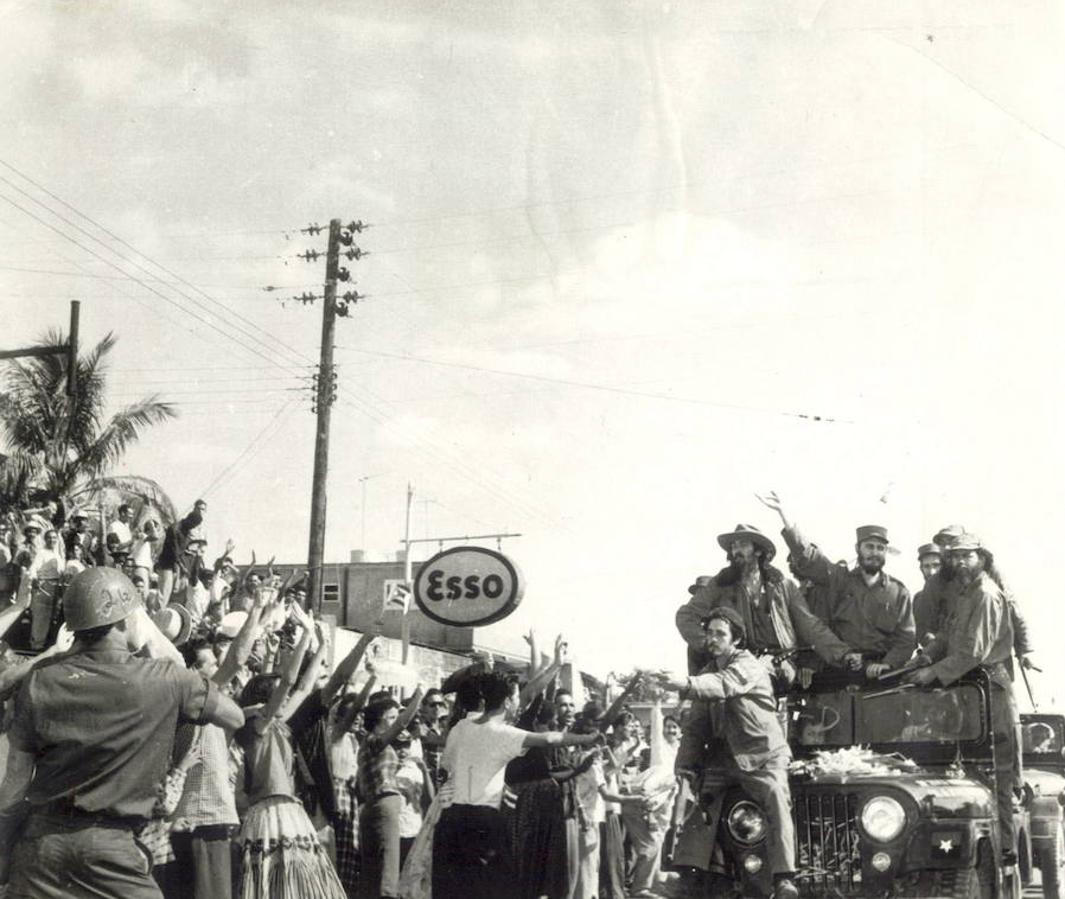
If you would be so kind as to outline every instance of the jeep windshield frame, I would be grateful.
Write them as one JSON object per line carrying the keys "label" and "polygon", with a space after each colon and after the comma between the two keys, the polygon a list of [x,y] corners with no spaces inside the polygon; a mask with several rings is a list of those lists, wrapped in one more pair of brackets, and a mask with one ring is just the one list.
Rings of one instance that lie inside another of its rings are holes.
{"label": "jeep windshield frame", "polygon": [[789,739],[796,758],[809,757],[819,751],[861,745],[886,754],[898,753],[925,765],[949,765],[960,755],[966,760],[986,761],[991,759],[990,692],[986,674],[977,668],[949,687],[918,687],[898,684],[872,685],[841,672],[820,675],[809,691],[789,694]]}

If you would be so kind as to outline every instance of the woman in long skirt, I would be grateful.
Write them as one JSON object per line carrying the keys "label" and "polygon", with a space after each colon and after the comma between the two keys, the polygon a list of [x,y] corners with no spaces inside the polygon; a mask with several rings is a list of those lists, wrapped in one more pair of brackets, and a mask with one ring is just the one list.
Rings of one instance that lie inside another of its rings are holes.
{"label": "woman in long skirt", "polygon": [[282,674],[257,674],[242,691],[241,704],[246,710],[246,723],[236,736],[245,753],[245,785],[250,805],[238,837],[241,850],[241,899],[345,899],[345,893],[327,853],[318,840],[316,831],[295,792],[293,747],[287,720],[313,688],[326,645],[319,627],[319,649],[296,689],[291,691],[311,639],[311,624],[304,614],[296,613],[304,632]]}

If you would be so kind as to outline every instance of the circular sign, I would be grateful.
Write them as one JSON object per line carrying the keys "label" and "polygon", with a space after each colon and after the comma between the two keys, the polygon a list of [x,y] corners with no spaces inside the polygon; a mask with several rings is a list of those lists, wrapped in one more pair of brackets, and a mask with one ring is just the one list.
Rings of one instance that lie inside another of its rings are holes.
{"label": "circular sign", "polygon": [[483,626],[500,620],[511,614],[520,603],[524,589],[524,582],[517,567],[503,554],[486,548],[468,546],[449,549],[436,555],[422,565],[414,582],[414,595],[418,606],[425,615],[442,624],[463,627]]}

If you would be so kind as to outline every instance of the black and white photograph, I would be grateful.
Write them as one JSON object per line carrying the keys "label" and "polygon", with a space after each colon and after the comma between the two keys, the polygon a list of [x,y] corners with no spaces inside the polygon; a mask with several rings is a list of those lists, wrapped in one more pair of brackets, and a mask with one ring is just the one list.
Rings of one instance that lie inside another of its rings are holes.
{"label": "black and white photograph", "polygon": [[0,0],[0,323],[0,899],[1062,899],[1065,870],[1065,654],[1056,578],[1065,526],[1065,244],[1065,5],[1047,0],[575,0],[332,2],[325,0]]}

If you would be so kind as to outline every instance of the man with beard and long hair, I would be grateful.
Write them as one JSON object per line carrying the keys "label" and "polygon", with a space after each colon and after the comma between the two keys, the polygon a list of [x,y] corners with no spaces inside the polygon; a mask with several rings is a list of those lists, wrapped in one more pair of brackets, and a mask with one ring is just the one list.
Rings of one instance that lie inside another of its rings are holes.
{"label": "man with beard and long hair", "polygon": [[1001,864],[1008,867],[1017,863],[1016,834],[1013,818],[1013,792],[1020,782],[1020,757],[1017,738],[1019,719],[1013,694],[1010,664],[1014,635],[1006,597],[998,584],[993,555],[973,534],[960,534],[952,543],[949,552],[954,573],[950,612],[942,634],[925,651],[931,664],[909,674],[908,681],[921,687],[938,683],[948,687],[969,670],[979,667],[986,671],[992,686],[991,703],[992,725],[995,753],[995,782],[1002,853]]}
{"label": "man with beard and long hair", "polygon": [[[770,564],[776,552],[773,542],[754,527],[740,524],[731,532],[719,535],[716,541],[728,554],[729,565],[693,592],[690,601],[679,608],[675,618],[677,629],[688,645],[688,671],[693,674],[702,671],[710,661],[702,623],[713,609],[724,606],[735,610],[743,621],[749,649],[756,654],[809,646],[829,665],[841,665],[849,647],[810,611],[797,585]],[[794,680],[794,669],[788,662],[780,667],[786,680]]]}
{"label": "man with beard and long hair", "polygon": [[[941,563],[938,572],[926,580],[919,607],[915,597],[914,611],[916,620],[920,611],[917,633],[922,645],[931,641],[927,637],[941,634],[951,613],[957,586],[954,582],[955,573],[950,550],[955,540],[961,535],[967,533],[963,525],[953,524],[942,528],[932,539],[941,554]],[[1033,663],[1030,657],[1033,650],[1029,627],[1012,593],[997,567],[993,566],[989,575],[1002,592],[1006,603],[1014,636],[1013,651],[1023,668],[1032,668]],[[1012,659],[1008,665],[1012,676]]]}
{"label": "man with beard and long hair", "polygon": [[858,565],[846,571],[834,563],[814,544],[809,542],[788,518],[779,497],[772,492],[760,499],[766,506],[779,514],[784,525],[783,534],[793,557],[796,570],[815,583],[830,588],[827,624],[849,648],[844,660],[846,667],[852,670],[863,670],[868,678],[875,678],[886,671],[899,668],[909,660],[916,646],[915,629],[911,597],[904,584],[884,571],[888,539],[887,530],[875,524],[856,528],[856,548]]}

